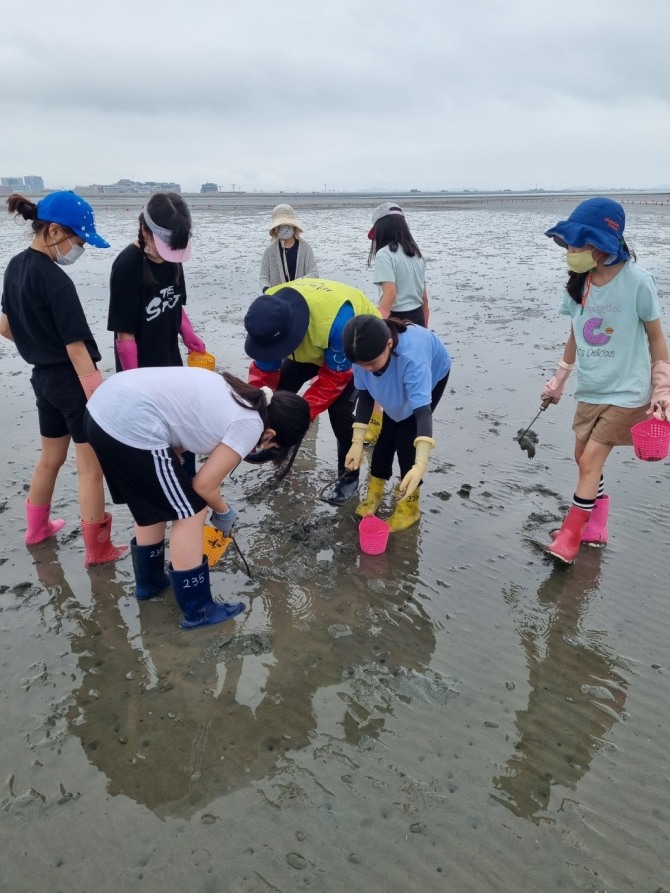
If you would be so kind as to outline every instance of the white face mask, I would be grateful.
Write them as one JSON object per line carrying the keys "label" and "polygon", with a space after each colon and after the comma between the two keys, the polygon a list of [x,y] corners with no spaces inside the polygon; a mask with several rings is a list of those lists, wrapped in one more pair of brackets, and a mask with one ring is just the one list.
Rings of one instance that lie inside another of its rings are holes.
{"label": "white face mask", "polygon": [[291,238],[294,234],[294,227],[287,225],[282,225],[277,228],[277,233],[278,239],[283,241]]}
{"label": "white face mask", "polygon": [[69,237],[66,237],[71,247],[69,251],[65,254],[61,254],[58,245],[58,243],[54,242],[54,246],[56,249],[56,256],[55,261],[60,265],[70,265],[76,262],[83,254],[85,250],[84,246],[72,243]]}

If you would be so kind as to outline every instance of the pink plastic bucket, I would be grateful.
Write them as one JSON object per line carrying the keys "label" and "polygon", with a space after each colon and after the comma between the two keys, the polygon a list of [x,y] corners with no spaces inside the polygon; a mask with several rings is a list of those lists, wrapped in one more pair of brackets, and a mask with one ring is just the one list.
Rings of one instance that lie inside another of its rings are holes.
{"label": "pink plastic bucket", "polygon": [[360,546],[363,552],[372,555],[377,555],[383,553],[386,548],[390,531],[388,524],[381,519],[373,515],[362,519],[359,525],[359,534]]}
{"label": "pink plastic bucket", "polygon": [[666,458],[670,450],[670,423],[651,418],[634,425],[631,429],[634,450],[637,457],[645,461],[659,461]]}

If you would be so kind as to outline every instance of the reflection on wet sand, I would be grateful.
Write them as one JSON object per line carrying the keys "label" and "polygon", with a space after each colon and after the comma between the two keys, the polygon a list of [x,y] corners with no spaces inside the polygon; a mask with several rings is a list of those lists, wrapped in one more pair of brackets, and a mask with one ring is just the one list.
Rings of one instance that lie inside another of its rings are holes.
{"label": "reflection on wet sand", "polygon": [[[141,609],[115,578],[115,569],[105,565],[91,570],[93,606],[78,617],[79,634],[71,639],[82,676],[67,717],[70,733],[78,737],[90,761],[106,775],[110,795],[125,795],[145,805],[161,817],[192,815],[222,794],[291,767],[291,752],[309,746],[319,722],[313,701],[318,690],[336,685],[342,708],[340,737],[351,743],[379,736],[396,705],[425,694],[433,683],[425,673],[436,643],[431,622],[414,595],[418,569],[418,532],[407,535],[394,554],[356,561],[356,528],[352,519],[329,512],[315,519],[313,513],[294,520],[287,528],[300,535],[282,543],[261,531],[254,552],[264,558],[253,570],[263,581],[247,621],[185,633],[177,628],[179,614],[171,596],[141,604]],[[55,597],[56,613],[72,594],[55,552],[36,564],[39,578]],[[315,560],[327,541],[334,553],[331,561]],[[227,580],[236,573],[230,564],[213,575]]]}
{"label": "reflection on wet sand", "polygon": [[516,713],[518,736],[514,752],[507,761],[504,772],[492,780],[499,793],[493,797],[517,815],[537,822],[546,819],[553,785],[574,791],[586,773],[606,734],[623,714],[627,686],[614,657],[602,643],[602,632],[583,630],[582,624],[589,601],[599,589],[602,550],[582,547],[577,562],[571,568],[556,567],[538,589],[536,606],[529,612],[523,610],[514,587],[504,594],[516,622],[516,627],[528,662],[530,691],[527,709]]}

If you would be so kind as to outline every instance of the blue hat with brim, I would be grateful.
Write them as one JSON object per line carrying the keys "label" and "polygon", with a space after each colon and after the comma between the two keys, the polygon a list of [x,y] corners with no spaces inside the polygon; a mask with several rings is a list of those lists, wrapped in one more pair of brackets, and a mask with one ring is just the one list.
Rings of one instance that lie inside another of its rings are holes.
{"label": "blue hat with brim", "polygon": [[93,208],[80,196],[72,191],[59,191],[47,195],[37,203],[36,217],[40,220],[46,222],[56,223],[68,228],[87,243],[97,248],[109,248],[110,244],[96,232]]}
{"label": "blue hat with brim", "polygon": [[254,360],[273,362],[287,358],[302,342],[307,332],[310,316],[309,307],[304,297],[294,288],[284,287],[273,293],[261,295],[250,305],[244,320],[247,337],[245,341],[245,352]]}
{"label": "blue hat with brim", "polygon": [[565,221],[561,221],[544,233],[563,248],[571,247],[580,248],[591,245],[608,255],[607,263],[611,264],[630,259],[630,255],[624,246],[623,235],[625,224],[625,213],[621,204],[610,199],[599,197],[586,200],[578,205]]}

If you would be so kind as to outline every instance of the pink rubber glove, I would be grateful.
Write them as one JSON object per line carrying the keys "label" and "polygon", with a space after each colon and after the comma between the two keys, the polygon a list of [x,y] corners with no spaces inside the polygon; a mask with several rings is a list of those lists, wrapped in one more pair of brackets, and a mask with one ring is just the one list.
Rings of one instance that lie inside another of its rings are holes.
{"label": "pink rubber glove", "polygon": [[574,364],[569,364],[561,360],[557,368],[556,373],[545,385],[541,395],[541,401],[549,400],[556,405],[562,396],[566,381],[574,368]]}
{"label": "pink rubber glove", "polygon": [[182,317],[180,331],[181,336],[189,352],[206,353],[206,347],[204,342],[198,337],[194,331],[190,321],[184,309],[182,307]]}
{"label": "pink rubber glove", "polygon": [[657,361],[652,364],[651,374],[652,392],[650,409],[647,414],[652,414],[655,419],[670,421],[667,414],[670,414],[670,362],[666,361]]}
{"label": "pink rubber glove", "polygon": [[133,339],[120,340],[118,338],[115,342],[116,350],[123,371],[138,368],[138,350],[136,341]]}
{"label": "pink rubber glove", "polygon": [[96,389],[104,382],[100,371],[96,369],[95,371],[83,376],[79,376],[79,380],[86,396],[88,401]]}

